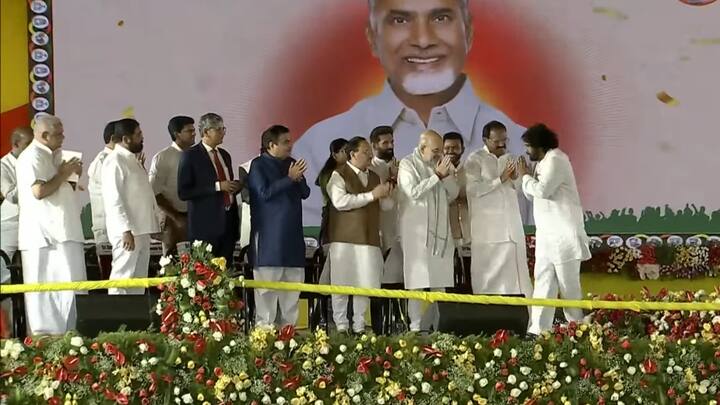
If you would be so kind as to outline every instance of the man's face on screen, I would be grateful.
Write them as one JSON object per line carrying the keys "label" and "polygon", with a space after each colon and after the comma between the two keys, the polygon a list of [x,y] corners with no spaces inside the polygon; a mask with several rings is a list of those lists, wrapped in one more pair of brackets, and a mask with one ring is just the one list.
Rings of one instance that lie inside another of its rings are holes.
{"label": "man's face on screen", "polygon": [[465,21],[466,17],[461,6],[461,0],[376,0],[371,16],[367,34],[374,55],[378,57],[391,83],[400,86],[409,94],[420,95],[438,93],[450,87],[462,72],[472,36],[472,26]]}

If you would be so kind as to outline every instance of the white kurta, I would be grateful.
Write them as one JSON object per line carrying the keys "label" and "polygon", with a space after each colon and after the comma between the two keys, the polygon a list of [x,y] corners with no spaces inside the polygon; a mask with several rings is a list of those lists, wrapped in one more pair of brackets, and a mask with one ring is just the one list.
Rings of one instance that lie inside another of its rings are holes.
{"label": "white kurta", "polygon": [[5,198],[0,206],[0,248],[9,256],[11,260],[18,248],[18,227],[19,215],[17,191],[16,170],[16,166],[17,158],[11,153],[7,153],[0,161],[0,191]]}
{"label": "white kurta", "polygon": [[[32,186],[38,182],[48,182],[55,176],[62,161],[60,150],[52,151],[37,141],[33,141],[18,158],[16,173],[17,177],[19,208],[19,247],[22,252],[24,281],[28,283],[37,282],[55,282],[82,281],[86,279],[83,245],[84,240],[80,218],[80,208],[70,183],[64,183],[52,194],[42,199],[36,199],[32,191]],[[75,327],[75,294],[71,291],[25,294],[25,303],[30,330],[34,334],[42,333],[61,334]]]}
{"label": "white kurta", "polygon": [[[398,191],[396,188],[388,199],[392,200],[394,206],[390,209],[381,211],[380,217],[381,247],[383,252],[390,251],[385,261],[383,270],[382,283],[395,284],[403,282],[403,273],[402,250],[398,230],[398,209],[399,205],[397,201],[398,195]],[[391,163],[378,158],[374,157],[369,168],[378,175],[382,183],[386,182],[390,175],[390,167]]]}
{"label": "white kurta", "polygon": [[[557,148],[548,151],[544,157],[536,166],[536,178],[526,174],[522,180],[523,192],[534,201],[534,214],[536,222],[536,253],[534,298],[557,298],[558,292],[563,299],[583,299],[579,276],[580,262],[590,258],[589,241],[584,228],[584,218],[573,170],[568,156]],[[529,331],[536,334],[551,328],[555,309],[551,307],[532,307]],[[583,317],[583,310],[575,308],[566,308],[564,312],[568,321],[580,321]]]}
{"label": "white kurta", "polygon": [[109,243],[105,221],[105,210],[102,195],[102,171],[103,163],[108,154],[112,153],[112,149],[106,147],[98,153],[91,163],[88,169],[88,189],[90,200],[92,216],[92,228],[94,239],[96,244]]}
{"label": "white kurta", "polygon": [[442,180],[434,173],[434,165],[422,161],[418,148],[414,153],[401,161],[398,175],[399,201],[399,228],[403,255],[405,288],[410,289],[437,288],[452,287],[454,283],[454,259],[455,245],[450,229],[448,211],[449,202],[458,196],[459,189],[454,176],[449,176]]}
{"label": "white kurta", "polygon": [[500,176],[510,160],[508,155],[498,158],[485,147],[470,155],[465,163],[467,182],[467,193],[470,206],[472,242],[471,255],[471,274],[473,294],[523,294],[528,297],[532,297],[532,285],[527,264],[525,237],[516,190],[512,181],[501,182]]}
{"label": "white kurta", "polygon": [[[110,279],[142,278],[147,276],[150,256],[150,235],[159,232],[156,200],[146,172],[134,154],[122,146],[117,145],[104,161],[102,171],[102,193],[105,210],[108,237],[113,247],[112,252],[113,258]],[[131,252],[123,248],[123,234],[126,230],[132,232],[135,242],[135,249]],[[109,294],[144,294],[144,288],[134,289],[110,289]]]}

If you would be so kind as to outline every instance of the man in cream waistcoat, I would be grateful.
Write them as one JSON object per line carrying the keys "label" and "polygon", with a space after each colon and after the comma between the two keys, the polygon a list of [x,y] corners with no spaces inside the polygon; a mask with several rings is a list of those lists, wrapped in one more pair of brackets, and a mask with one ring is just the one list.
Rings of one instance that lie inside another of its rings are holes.
{"label": "man in cream waistcoat", "polygon": [[[327,190],[332,203],[330,210],[329,247],[328,257],[331,283],[335,285],[343,285],[366,288],[379,288],[383,270],[383,257],[380,247],[380,213],[381,207],[386,210],[393,209],[393,201],[386,198],[392,190],[392,183],[381,183],[378,174],[368,169],[373,156],[371,146],[363,137],[353,137],[345,147],[350,161],[334,171],[328,183]],[[347,331],[349,324],[347,317],[348,296],[340,295],[332,295],[333,317],[338,331]],[[354,333],[362,333],[364,329],[364,316],[370,301],[368,297],[354,296],[352,328]]]}

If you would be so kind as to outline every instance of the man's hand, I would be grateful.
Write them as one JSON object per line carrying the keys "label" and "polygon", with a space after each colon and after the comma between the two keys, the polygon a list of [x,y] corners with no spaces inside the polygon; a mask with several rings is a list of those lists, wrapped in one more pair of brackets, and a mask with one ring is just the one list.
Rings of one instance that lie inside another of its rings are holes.
{"label": "man's hand", "polygon": [[65,180],[74,174],[80,175],[82,172],[82,162],[77,158],[72,158],[72,159],[62,162],[58,170],[59,175]]}
{"label": "man's hand", "polygon": [[230,194],[236,194],[239,190],[240,192],[241,187],[238,181],[234,180],[232,181],[221,181],[220,184],[220,190],[224,192],[226,192]]}
{"label": "man's hand", "polygon": [[145,167],[146,158],[144,152],[140,152],[140,153],[136,155],[136,157],[142,166]]}
{"label": "man's hand", "polygon": [[450,175],[454,167],[451,160],[450,156],[445,156],[437,165],[435,171],[439,178],[443,179],[449,175]]}
{"label": "man's hand", "polygon": [[517,172],[518,176],[523,177],[524,175],[529,174],[529,171],[528,164],[524,157],[520,156],[517,161]]}
{"label": "man's hand", "polygon": [[135,248],[135,244],[134,237],[131,231],[125,231],[123,234],[122,240],[123,244],[123,248],[127,251],[133,251]]}
{"label": "man's hand", "polygon": [[516,170],[516,166],[514,162],[508,162],[507,166],[506,167],[500,177],[502,183],[503,183],[507,181],[515,176]]}
{"label": "man's hand", "polygon": [[393,183],[384,183],[377,186],[372,190],[372,194],[375,200],[378,200],[383,198],[388,197],[394,188],[392,184]]}
{"label": "man's hand", "polygon": [[389,164],[389,178],[393,178],[396,179],[398,175],[399,171],[399,162],[394,157],[393,159]]}
{"label": "man's hand", "polygon": [[290,165],[288,175],[292,180],[296,182],[300,181],[304,174],[307,168],[307,165],[304,159],[299,160],[294,162]]}

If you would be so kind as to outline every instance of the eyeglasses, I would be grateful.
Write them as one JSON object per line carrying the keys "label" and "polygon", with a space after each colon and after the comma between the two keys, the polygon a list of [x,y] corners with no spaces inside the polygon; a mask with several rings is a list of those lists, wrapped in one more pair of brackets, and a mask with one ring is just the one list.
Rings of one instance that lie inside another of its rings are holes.
{"label": "eyeglasses", "polygon": [[224,127],[219,127],[209,128],[210,130],[214,130],[213,129],[221,132],[225,132],[226,131],[226,127],[222,126]]}

